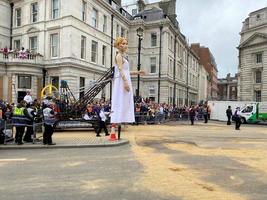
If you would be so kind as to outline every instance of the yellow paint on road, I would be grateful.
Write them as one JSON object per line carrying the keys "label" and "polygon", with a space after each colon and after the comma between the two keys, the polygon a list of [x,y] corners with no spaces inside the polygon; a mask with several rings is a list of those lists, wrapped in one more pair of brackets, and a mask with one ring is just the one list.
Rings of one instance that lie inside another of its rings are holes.
{"label": "yellow paint on road", "polygon": [[[248,197],[241,193],[236,192],[214,182],[208,182],[203,178],[212,175],[212,170],[198,169],[193,166],[182,164],[173,163],[172,156],[167,152],[183,152],[193,156],[197,155],[214,156],[224,156],[261,171],[266,172],[265,166],[267,166],[267,158],[264,157],[267,152],[261,149],[226,149],[216,148],[204,149],[190,144],[176,143],[172,143],[171,140],[179,139],[180,135],[184,137],[186,132],[190,131],[190,137],[194,136],[192,133],[196,132],[196,136],[210,137],[216,139],[214,136],[219,137],[218,133],[223,137],[227,136],[232,137],[236,137],[233,127],[219,125],[213,126],[212,124],[208,126],[203,125],[194,127],[185,125],[171,126],[161,125],[132,127],[128,129],[126,135],[130,141],[132,149],[136,157],[144,169],[144,172],[136,183],[135,187],[144,188],[167,198],[174,198],[186,200],[248,200]],[[244,184],[244,180],[235,174],[228,176],[234,186]],[[209,135],[202,131],[205,129],[209,130]]]}

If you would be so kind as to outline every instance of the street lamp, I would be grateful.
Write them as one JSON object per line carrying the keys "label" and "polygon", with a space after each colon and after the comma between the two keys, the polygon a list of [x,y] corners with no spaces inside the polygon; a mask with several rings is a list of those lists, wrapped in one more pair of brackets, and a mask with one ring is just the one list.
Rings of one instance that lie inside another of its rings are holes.
{"label": "street lamp", "polygon": [[[138,60],[137,71],[140,71],[141,66],[140,59],[141,46],[141,42],[143,38],[143,30],[140,26],[136,31],[137,31],[138,41]],[[137,88],[136,95],[137,99],[139,99],[139,95],[140,83],[140,74],[138,74],[137,81]]]}

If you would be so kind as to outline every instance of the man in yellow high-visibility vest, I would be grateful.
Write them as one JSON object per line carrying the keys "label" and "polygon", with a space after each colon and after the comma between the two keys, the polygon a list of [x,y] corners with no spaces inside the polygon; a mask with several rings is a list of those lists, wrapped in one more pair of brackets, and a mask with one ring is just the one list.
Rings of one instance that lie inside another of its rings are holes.
{"label": "man in yellow high-visibility vest", "polygon": [[22,139],[25,129],[26,124],[27,126],[27,122],[26,113],[24,112],[27,112],[26,109],[25,110],[27,102],[23,100],[18,104],[18,105],[14,107],[12,121],[13,124],[16,128],[15,141],[18,145],[22,145],[23,144]]}

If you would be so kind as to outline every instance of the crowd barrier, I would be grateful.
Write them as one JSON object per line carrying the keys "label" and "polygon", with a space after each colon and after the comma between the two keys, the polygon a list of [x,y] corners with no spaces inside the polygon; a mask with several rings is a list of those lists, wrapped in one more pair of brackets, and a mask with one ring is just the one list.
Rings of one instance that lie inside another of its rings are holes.
{"label": "crowd barrier", "polygon": [[[15,126],[12,122],[11,120],[5,120],[1,119],[0,122],[0,128],[1,136],[2,142],[0,142],[0,143],[7,144],[7,142],[13,141],[14,139]],[[33,133],[31,139],[33,144],[40,140],[40,138],[37,138],[37,132],[38,128],[42,130],[43,122],[37,122],[39,123],[33,122],[32,124],[28,124],[24,126],[27,127],[33,127]]]}
{"label": "crowd barrier", "polygon": [[[146,113],[139,112],[141,113],[135,113],[135,125],[142,124],[160,124],[165,123],[171,121],[187,121],[189,120],[189,116],[188,112],[171,112],[162,114],[160,113],[152,113],[144,112]],[[0,134],[0,143],[6,144],[7,142],[15,140],[14,139],[15,125],[13,124],[11,119],[7,120],[0,119]],[[31,124],[29,124],[24,127],[33,127],[32,143],[37,143],[35,142],[40,141],[40,138],[37,138],[37,133],[36,135],[38,128],[42,133],[43,122],[34,122]],[[196,122],[198,120],[204,120],[203,114],[202,113],[198,113],[195,118]],[[1,137],[3,141],[1,143]]]}
{"label": "crowd barrier", "polygon": [[[186,121],[190,120],[190,118],[188,112],[177,113],[177,112],[175,113],[163,113],[165,114],[157,113],[153,114],[145,113],[135,113],[135,124],[158,124],[165,123],[169,121]],[[196,117],[195,115],[195,120],[204,120],[203,114],[201,113],[197,113]]]}

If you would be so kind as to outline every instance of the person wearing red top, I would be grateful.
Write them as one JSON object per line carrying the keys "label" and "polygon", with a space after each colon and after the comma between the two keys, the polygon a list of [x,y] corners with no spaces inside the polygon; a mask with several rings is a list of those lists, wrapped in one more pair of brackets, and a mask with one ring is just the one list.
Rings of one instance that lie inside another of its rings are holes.
{"label": "person wearing red top", "polygon": [[4,58],[8,58],[8,50],[7,45],[3,50],[3,52]]}

